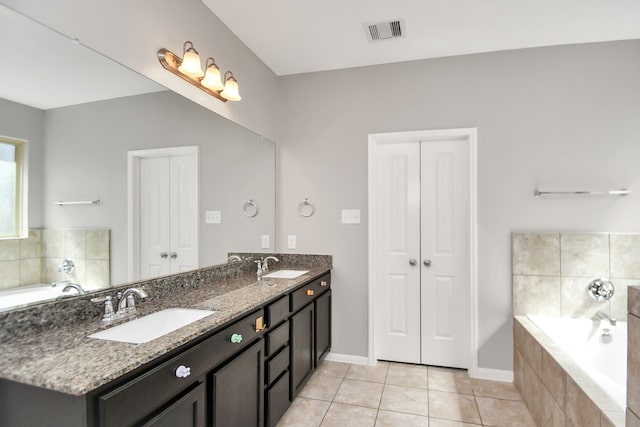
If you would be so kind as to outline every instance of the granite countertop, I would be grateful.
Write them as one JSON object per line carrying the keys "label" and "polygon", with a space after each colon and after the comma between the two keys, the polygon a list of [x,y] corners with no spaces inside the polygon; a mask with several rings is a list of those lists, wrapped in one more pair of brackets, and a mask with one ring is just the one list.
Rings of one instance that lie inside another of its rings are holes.
{"label": "granite countertop", "polygon": [[[0,346],[0,378],[80,396],[108,383],[201,336],[206,333],[220,328],[229,322],[272,300],[311,279],[330,271],[330,265],[281,265],[278,269],[301,269],[310,271],[295,279],[263,279],[267,283],[257,283],[255,273],[248,273],[222,278],[211,283],[201,285],[194,289],[184,289],[168,295],[137,304],[138,317],[168,308],[190,308],[216,310],[216,313],[149,342],[141,344],[131,344],[90,338],[86,336],[101,330],[98,317],[71,324],[37,332],[31,335],[14,337]],[[147,290],[151,298],[153,290]]]}

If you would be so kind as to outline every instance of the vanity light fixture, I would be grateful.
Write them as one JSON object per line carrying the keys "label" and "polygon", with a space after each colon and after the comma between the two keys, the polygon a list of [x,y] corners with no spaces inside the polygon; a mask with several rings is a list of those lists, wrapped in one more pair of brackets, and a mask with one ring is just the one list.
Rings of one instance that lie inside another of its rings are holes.
{"label": "vanity light fixture", "polygon": [[235,101],[241,100],[239,92],[238,83],[231,71],[227,71],[224,75],[224,79],[221,78],[221,72],[213,57],[208,57],[205,65],[206,73],[202,71],[200,58],[192,43],[188,41],[184,43],[183,52],[183,58],[164,48],[158,49],[158,60],[164,68],[207,93],[224,102],[228,100]]}

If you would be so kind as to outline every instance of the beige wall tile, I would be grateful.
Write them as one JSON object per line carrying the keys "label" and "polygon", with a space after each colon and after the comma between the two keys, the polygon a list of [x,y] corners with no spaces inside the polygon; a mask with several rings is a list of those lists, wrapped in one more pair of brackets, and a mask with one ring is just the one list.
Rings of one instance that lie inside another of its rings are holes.
{"label": "beige wall tile", "polygon": [[542,394],[544,387],[539,377],[534,372],[528,364],[525,364],[524,375],[524,386],[523,399],[531,414],[535,422],[540,426],[543,412]]}
{"label": "beige wall tile", "polygon": [[633,285],[640,284],[640,279],[614,279],[612,282],[614,286],[614,294],[610,301],[612,315],[619,320],[626,320],[627,316],[628,302],[628,286]]}
{"label": "beige wall tile", "polygon": [[560,275],[560,237],[559,233],[512,233],[512,252],[513,274],[528,275],[548,275],[555,276]]}
{"label": "beige wall tile", "polygon": [[28,238],[19,240],[19,255],[21,259],[28,258],[37,258],[42,257],[43,250],[42,249],[42,230],[38,229],[29,230]]}
{"label": "beige wall tile", "polygon": [[611,248],[611,278],[627,278],[640,277],[640,262],[637,261],[640,259],[640,234],[627,235],[619,234],[613,234],[610,236]]}
{"label": "beige wall tile", "polygon": [[640,284],[635,286],[628,288],[628,312],[640,317]]}
{"label": "beige wall tile", "polygon": [[65,272],[58,272],[58,268],[64,260],[63,258],[44,258],[43,267],[44,280],[47,282],[52,282],[57,281],[64,280],[68,278]]}
{"label": "beige wall tile", "polygon": [[514,348],[514,363],[513,361],[514,369],[514,384],[519,393],[524,399],[524,383],[526,375],[525,368],[526,362],[524,359],[518,348]]}
{"label": "beige wall tile", "polygon": [[0,261],[8,261],[15,260],[19,259],[19,239],[8,239],[6,240],[0,240]]}
{"label": "beige wall tile", "polygon": [[43,242],[43,246],[44,256],[48,258],[65,258],[65,230],[44,229],[42,233]]}
{"label": "beige wall tile", "polygon": [[599,427],[601,414],[599,409],[570,377],[567,377],[566,410],[566,417],[574,426],[587,427]]}
{"label": "beige wall tile", "polygon": [[110,230],[87,230],[86,251],[86,255],[87,259],[102,260],[106,260],[110,259]]}
{"label": "beige wall tile", "polygon": [[628,318],[628,349],[627,372],[627,405],[635,414],[640,414],[640,318],[630,315]]}
{"label": "beige wall tile", "polygon": [[79,259],[86,259],[87,235],[86,230],[67,230],[65,233],[65,257],[74,260],[74,262]]}
{"label": "beige wall tile", "polygon": [[524,330],[521,340],[522,344],[520,349],[521,353],[532,369],[534,374],[538,377],[541,377],[542,355],[542,347],[536,340],[528,331]]}
{"label": "beige wall tile", "polygon": [[519,315],[534,314],[539,315],[560,316],[561,310],[561,288],[560,277],[544,276],[518,275],[513,275],[513,315]]}
{"label": "beige wall tile", "polygon": [[627,408],[626,415],[626,427],[640,427],[640,418],[628,409]]}
{"label": "beige wall tile", "polygon": [[601,427],[625,427],[625,412],[607,412],[609,411],[601,413]]}
{"label": "beige wall tile", "polygon": [[608,311],[609,305],[607,301],[599,302],[593,299],[588,293],[587,288],[591,280],[586,278],[562,277],[562,311],[561,315],[564,317],[585,318],[591,318],[599,311]]}
{"label": "beige wall tile", "polygon": [[21,286],[39,283],[43,283],[42,272],[42,258],[33,258],[31,259],[24,259],[20,260],[20,284]]}
{"label": "beige wall tile", "polygon": [[609,235],[597,233],[562,233],[560,238],[561,252],[561,272],[563,276],[590,277],[609,277]]}
{"label": "beige wall tile", "polygon": [[472,383],[473,392],[475,396],[488,397],[510,400],[522,400],[522,397],[513,382],[512,383],[497,381],[485,380],[473,378]]}
{"label": "beige wall tile", "polygon": [[541,421],[540,425],[547,427],[565,427],[565,414],[562,409],[548,391],[548,390],[543,387],[542,392],[542,402],[541,409],[542,407]]}
{"label": "beige wall tile", "polygon": [[17,260],[13,260],[9,261],[0,261],[0,288],[4,289],[18,286],[20,283],[20,262]]}
{"label": "beige wall tile", "polygon": [[98,289],[106,287],[110,285],[110,260],[86,260],[86,283],[86,289]]}
{"label": "beige wall tile", "polygon": [[548,392],[560,408],[564,411],[566,398],[566,374],[564,370],[547,351],[543,350],[542,355],[542,381]]}

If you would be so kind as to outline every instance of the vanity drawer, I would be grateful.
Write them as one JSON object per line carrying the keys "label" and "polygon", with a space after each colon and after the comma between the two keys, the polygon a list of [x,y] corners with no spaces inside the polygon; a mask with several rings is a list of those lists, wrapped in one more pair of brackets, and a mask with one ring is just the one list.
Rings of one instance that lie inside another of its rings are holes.
{"label": "vanity drawer", "polygon": [[[211,337],[156,367],[142,374],[107,393],[99,396],[98,401],[101,427],[117,427],[134,424],[152,413],[160,407],[170,402],[195,383],[202,380],[204,375],[255,341],[262,332],[255,332],[257,319],[263,316],[263,310],[258,310],[215,334]],[[178,367],[189,368],[188,375],[179,377]],[[236,343],[230,342],[233,334],[241,335],[242,339]]]}
{"label": "vanity drawer", "polygon": [[289,347],[287,346],[280,351],[274,358],[267,362],[267,373],[266,377],[267,381],[267,386],[271,385],[278,377],[283,372],[288,369],[289,365]]}
{"label": "vanity drawer", "polygon": [[281,348],[287,344],[289,340],[289,322],[286,322],[274,330],[268,333],[266,337],[266,348],[265,357],[269,357],[276,352]]}
{"label": "vanity drawer", "polygon": [[289,396],[289,374],[288,372],[280,378],[266,393],[266,401],[267,413],[266,417],[267,427],[274,427],[279,419],[282,417],[289,407],[290,403]]}
{"label": "vanity drawer", "polygon": [[272,327],[277,326],[279,323],[287,318],[290,312],[289,309],[289,300],[288,296],[283,296],[283,297],[272,303],[267,307],[266,311],[267,321],[269,326]]}
{"label": "vanity drawer", "polygon": [[326,274],[318,279],[308,283],[297,290],[291,293],[291,312],[294,313],[300,309],[330,288],[330,275]]}

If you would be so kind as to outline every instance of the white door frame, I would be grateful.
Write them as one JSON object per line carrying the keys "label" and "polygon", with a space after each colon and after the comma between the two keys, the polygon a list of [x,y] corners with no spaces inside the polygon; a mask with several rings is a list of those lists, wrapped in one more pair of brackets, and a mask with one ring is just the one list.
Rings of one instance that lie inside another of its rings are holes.
{"label": "white door frame", "polygon": [[477,128],[462,128],[457,129],[430,130],[369,134],[368,139],[368,212],[369,216],[368,225],[368,301],[369,314],[368,323],[368,361],[370,365],[375,365],[377,358],[375,335],[375,321],[376,317],[375,306],[376,273],[375,250],[377,242],[376,237],[376,196],[375,179],[377,175],[376,161],[378,143],[393,143],[413,141],[422,141],[450,139],[466,139],[469,145],[470,190],[470,237],[469,264],[470,278],[469,307],[471,307],[470,320],[470,334],[469,376],[478,377],[478,306],[477,283]]}
{"label": "white door frame", "polygon": [[[199,146],[186,146],[182,147],[173,147],[153,149],[149,149],[129,151],[127,155],[128,159],[128,243],[129,264],[128,265],[128,279],[130,282],[138,279],[140,267],[140,237],[139,233],[134,231],[139,230],[140,204],[139,183],[140,160],[146,158],[176,156],[196,156],[196,177],[196,193],[198,196],[196,213],[199,212]],[[196,249],[200,245],[196,242]]]}

